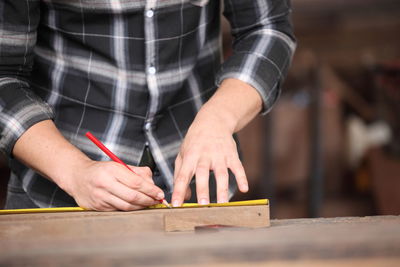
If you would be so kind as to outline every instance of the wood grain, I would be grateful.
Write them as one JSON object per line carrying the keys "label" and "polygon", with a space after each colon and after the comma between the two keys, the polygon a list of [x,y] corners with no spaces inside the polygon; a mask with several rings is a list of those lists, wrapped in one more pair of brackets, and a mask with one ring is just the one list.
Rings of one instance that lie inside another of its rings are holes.
{"label": "wood grain", "polygon": [[180,210],[180,212],[165,214],[164,219],[165,231],[169,232],[174,231],[193,231],[196,226],[219,225],[254,228],[267,227],[270,225],[269,214],[269,205],[258,205],[256,206],[224,207],[225,208],[207,208],[199,210]]}
{"label": "wood grain", "polygon": [[269,205],[257,205],[253,206],[215,207],[195,208],[144,210],[129,212],[80,212],[48,213],[0,215],[0,239],[47,239],[52,238],[69,239],[77,237],[84,238],[89,238],[93,236],[103,237],[114,236],[123,236],[130,232],[167,231],[193,231],[196,226],[213,225],[218,224],[222,225],[257,228],[269,226]]}
{"label": "wood grain", "polygon": [[[115,222],[125,216],[120,216],[114,221],[115,225],[96,233],[87,226],[86,231],[92,231],[91,235],[80,236],[75,234],[68,235],[40,236],[40,232],[36,230],[36,239],[14,238],[9,235],[0,237],[0,266],[98,266],[259,266],[309,266],[347,266],[368,263],[367,266],[399,266],[400,258],[400,216],[388,216],[317,219],[271,220],[271,227],[254,229],[244,228],[221,228],[216,231],[184,232],[177,233],[173,232],[166,233],[161,225],[160,231],[129,231],[126,227],[125,232],[116,228],[121,227]],[[15,220],[8,223],[21,223],[25,220]],[[101,217],[97,216],[85,216],[92,219]],[[39,220],[28,220],[28,224]],[[107,215],[102,218],[116,217]],[[60,215],[57,220],[63,220]]]}

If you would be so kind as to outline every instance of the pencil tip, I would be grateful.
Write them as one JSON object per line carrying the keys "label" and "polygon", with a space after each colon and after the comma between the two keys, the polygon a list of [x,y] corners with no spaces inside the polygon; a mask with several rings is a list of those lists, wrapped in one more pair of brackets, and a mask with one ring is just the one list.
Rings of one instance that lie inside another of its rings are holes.
{"label": "pencil tip", "polygon": [[163,199],[162,203],[167,207],[171,209],[172,208],[168,202],[164,199]]}

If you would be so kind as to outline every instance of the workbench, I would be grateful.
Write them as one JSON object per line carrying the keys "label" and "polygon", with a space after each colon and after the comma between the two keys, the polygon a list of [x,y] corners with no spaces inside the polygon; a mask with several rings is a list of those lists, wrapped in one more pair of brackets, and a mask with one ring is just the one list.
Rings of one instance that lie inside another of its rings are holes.
{"label": "workbench", "polygon": [[[17,214],[0,216],[0,266],[14,266],[19,265],[40,266],[57,265],[74,266],[78,265],[91,266],[251,266],[318,266],[322,265],[345,266],[400,266],[400,216],[390,216],[306,219],[270,220],[270,227],[252,229],[244,227],[198,227],[195,231],[177,232],[167,232],[142,218],[140,225],[134,221],[128,222],[132,216],[140,216],[148,211],[137,212],[73,213],[41,214]],[[50,232],[40,225],[54,225]],[[85,224],[76,224],[85,217]],[[58,225],[71,225],[64,229]]]}

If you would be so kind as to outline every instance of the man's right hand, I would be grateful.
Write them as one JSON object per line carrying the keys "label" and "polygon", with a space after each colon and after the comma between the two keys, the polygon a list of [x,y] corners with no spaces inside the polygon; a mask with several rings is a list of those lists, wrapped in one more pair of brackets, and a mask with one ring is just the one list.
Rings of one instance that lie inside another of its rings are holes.
{"label": "man's right hand", "polygon": [[17,141],[13,150],[13,156],[45,177],[53,181],[61,188],[73,197],[80,206],[87,209],[103,211],[120,210],[126,211],[139,209],[159,203],[157,200],[164,198],[164,194],[162,190],[153,183],[150,169],[146,167],[139,167],[129,166],[134,172],[130,171],[124,166],[115,162],[100,162],[91,160],[83,153],[65,139],[58,130],[52,121],[46,120],[38,123],[29,128]]}
{"label": "man's right hand", "polygon": [[155,185],[152,179],[152,171],[147,167],[141,167],[129,166],[134,172],[129,171],[126,167],[118,163],[112,162],[101,162],[91,161],[81,170],[77,171],[66,187],[66,191],[73,196],[80,207],[92,210],[104,211],[121,210],[125,211],[142,209],[151,205],[159,204],[164,197],[163,191]]}

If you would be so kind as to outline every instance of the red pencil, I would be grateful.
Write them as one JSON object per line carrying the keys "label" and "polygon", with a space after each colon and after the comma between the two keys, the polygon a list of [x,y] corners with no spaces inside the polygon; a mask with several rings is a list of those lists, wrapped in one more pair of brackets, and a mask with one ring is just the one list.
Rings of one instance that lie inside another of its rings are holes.
{"label": "red pencil", "polygon": [[[87,139],[88,138],[97,146],[114,161],[119,163],[123,165],[131,171],[136,174],[132,169],[114,154],[99,140],[92,134],[89,132],[87,132],[86,135]],[[169,208],[171,208],[171,207],[168,202],[164,199],[160,200],[160,202]]]}

